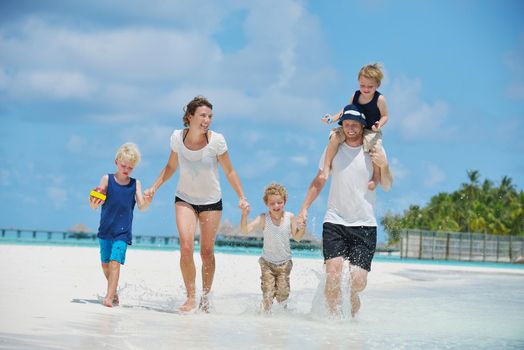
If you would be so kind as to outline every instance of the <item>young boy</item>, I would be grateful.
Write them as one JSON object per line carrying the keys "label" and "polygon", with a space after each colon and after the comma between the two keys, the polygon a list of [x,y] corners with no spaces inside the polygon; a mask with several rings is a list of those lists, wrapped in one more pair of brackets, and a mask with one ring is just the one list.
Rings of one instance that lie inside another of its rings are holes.
{"label": "young boy", "polygon": [[145,210],[152,201],[145,200],[142,194],[140,181],[130,177],[131,173],[140,160],[140,154],[136,145],[132,143],[124,143],[118,150],[115,157],[115,162],[117,169],[114,174],[106,174],[101,178],[99,186],[96,190],[107,195],[105,200],[90,195],[90,207],[95,210],[102,204],[100,224],[97,237],[99,238],[100,252],[103,272],[107,280],[107,293],[103,301],[103,305],[109,307],[119,304],[119,299],[116,292],[119,280],[120,264],[124,265],[127,246],[132,244],[132,224],[134,207],[137,202],[140,210]]}
{"label": "young boy", "polygon": [[249,223],[247,223],[247,219],[250,209],[247,207],[242,209],[241,226],[242,233],[247,234],[255,230],[263,230],[263,250],[262,257],[258,258],[261,269],[261,287],[263,294],[263,307],[266,312],[270,311],[274,298],[279,303],[286,301],[290,292],[290,282],[289,278],[293,263],[291,259],[290,236],[296,241],[301,241],[305,231],[305,226],[297,227],[296,219],[293,214],[284,210],[284,207],[287,200],[287,191],[281,184],[271,184],[265,189],[263,200],[268,209],[268,213],[262,213]]}
{"label": "young boy", "polygon": [[[383,77],[382,66],[376,63],[364,66],[358,74],[359,88],[351,97],[349,103],[358,107],[361,113],[365,115],[367,124],[364,133],[364,151],[369,152],[378,142],[378,147],[381,147],[382,134],[381,129],[388,120],[388,112],[385,97],[377,90],[381,83]],[[328,146],[326,152],[323,171],[323,177],[327,179],[331,168],[331,164],[340,144],[345,143],[345,134],[340,126],[331,132]],[[372,178],[368,183],[368,188],[370,191],[374,190],[379,182],[380,171],[375,164]],[[334,116],[326,115],[322,120],[328,124],[333,123],[339,120],[343,112],[342,110]]]}

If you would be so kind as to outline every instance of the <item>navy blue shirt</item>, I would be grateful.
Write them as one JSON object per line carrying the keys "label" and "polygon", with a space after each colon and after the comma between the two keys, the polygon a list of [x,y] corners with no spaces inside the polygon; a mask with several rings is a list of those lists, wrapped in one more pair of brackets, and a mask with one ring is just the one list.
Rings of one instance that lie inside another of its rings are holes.
{"label": "navy blue shirt", "polygon": [[136,201],[135,197],[136,191],[136,180],[131,177],[128,185],[121,185],[116,182],[113,174],[108,174],[108,179],[107,196],[106,200],[102,206],[100,224],[97,237],[108,240],[123,240],[128,244],[132,244],[132,228],[133,212]]}
{"label": "navy blue shirt", "polygon": [[378,98],[382,94],[376,91],[371,101],[365,104],[359,104],[358,100],[361,94],[361,93],[358,89],[354,95],[353,99],[352,104],[359,108],[360,112],[364,114],[366,118],[366,124],[367,122],[366,129],[370,129],[379,120],[381,116],[380,111],[378,107]]}

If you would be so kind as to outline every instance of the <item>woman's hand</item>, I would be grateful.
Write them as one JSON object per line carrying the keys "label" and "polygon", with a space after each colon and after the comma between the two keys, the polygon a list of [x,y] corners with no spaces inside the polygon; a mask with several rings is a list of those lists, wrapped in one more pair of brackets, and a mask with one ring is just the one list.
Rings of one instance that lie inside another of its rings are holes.
{"label": "woman's hand", "polygon": [[151,187],[145,190],[143,195],[145,200],[149,202],[151,202],[152,201],[156,191],[154,187]]}
{"label": "woman's hand", "polygon": [[244,209],[249,208],[250,205],[249,204],[247,200],[247,199],[248,198],[242,197],[239,199],[238,206],[240,209]]}

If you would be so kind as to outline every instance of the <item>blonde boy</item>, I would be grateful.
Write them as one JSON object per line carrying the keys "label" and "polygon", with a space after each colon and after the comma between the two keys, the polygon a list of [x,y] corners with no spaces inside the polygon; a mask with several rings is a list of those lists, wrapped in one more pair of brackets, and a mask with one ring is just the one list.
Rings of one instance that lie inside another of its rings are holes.
{"label": "blonde boy", "polygon": [[104,306],[111,307],[119,304],[119,299],[116,291],[118,286],[120,267],[125,261],[127,246],[132,244],[132,224],[134,207],[136,202],[141,211],[145,210],[151,202],[143,198],[140,181],[130,177],[132,172],[140,160],[140,154],[136,145],[132,143],[126,143],[119,147],[115,157],[115,162],[117,169],[115,173],[103,175],[97,190],[106,193],[106,201],[90,195],[90,207],[94,210],[102,206],[99,230],[97,236],[99,240],[102,269],[107,281],[107,294],[102,302]]}
{"label": "blonde boy", "polygon": [[263,294],[263,308],[268,313],[271,309],[274,298],[278,303],[282,303],[288,299],[290,291],[290,281],[289,277],[293,264],[291,259],[290,236],[296,241],[301,241],[305,231],[305,226],[297,227],[296,219],[293,214],[284,210],[284,207],[287,200],[287,192],[283,185],[273,183],[266,187],[263,198],[264,203],[268,209],[268,213],[262,213],[249,223],[246,221],[250,210],[249,207],[242,209],[241,226],[242,233],[247,234],[256,230],[262,230],[264,239],[263,244],[263,251],[262,255],[259,259],[259,263],[261,268],[261,287]]}

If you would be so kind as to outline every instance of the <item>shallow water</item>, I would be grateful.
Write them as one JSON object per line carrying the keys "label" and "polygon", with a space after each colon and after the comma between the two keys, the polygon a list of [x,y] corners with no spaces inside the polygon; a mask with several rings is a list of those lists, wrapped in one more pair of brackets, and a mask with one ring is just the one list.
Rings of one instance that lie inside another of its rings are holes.
{"label": "shallow water", "polygon": [[411,281],[404,286],[396,285],[386,288],[370,288],[362,296],[362,310],[356,318],[332,319],[311,306],[318,290],[312,289],[293,293],[287,310],[278,309],[271,315],[262,314],[259,310],[260,297],[256,294],[233,294],[213,298],[214,309],[211,314],[178,315],[175,310],[182,300],[175,300],[168,291],[154,291],[139,285],[128,285],[120,290],[121,298],[127,301],[120,307],[106,312],[89,313],[87,305],[97,300],[76,300],[78,312],[83,313],[81,318],[53,326],[53,334],[46,337],[18,337],[7,334],[0,334],[2,348],[116,348],[143,349],[155,344],[155,348],[169,348],[258,349],[263,348],[320,349],[524,349],[524,288],[524,277],[503,273],[499,274],[414,270],[407,270],[401,273]]}
{"label": "shallow water", "polygon": [[[0,286],[0,348],[13,349],[145,349],[149,348],[164,349],[182,348],[186,349],[258,349],[262,348],[309,349],[524,349],[524,274],[503,270],[458,270],[442,266],[437,269],[428,265],[406,265],[395,273],[395,279],[389,279],[383,271],[384,280],[377,280],[371,271],[368,287],[361,296],[362,308],[356,317],[329,318],[322,304],[323,277],[319,261],[318,269],[301,268],[306,262],[298,263],[291,274],[298,285],[293,286],[287,310],[276,308],[272,315],[260,313],[261,294],[256,284],[259,276],[246,276],[245,271],[254,271],[250,264],[256,264],[256,258],[248,260],[249,269],[243,270],[241,265],[234,265],[236,276],[225,275],[232,265],[229,257],[219,256],[219,270],[212,302],[215,309],[209,314],[179,315],[176,310],[184,293],[174,272],[178,267],[170,255],[160,254],[151,255],[160,263],[139,266],[139,255],[135,254],[136,266],[128,266],[123,276],[133,283],[122,283],[119,293],[122,305],[112,309],[102,308],[96,295],[89,298],[81,297],[103,288],[93,286],[90,275],[100,283],[101,272],[90,267],[97,257],[96,249],[72,250],[68,248],[43,250],[34,248],[30,252],[41,254],[42,261],[15,261],[25,249],[4,251],[4,259],[15,263],[12,268],[27,272],[34,280],[29,282],[21,272],[10,275],[10,290]],[[92,257],[92,261],[74,261],[75,270],[63,267],[72,261],[71,256]],[[51,294],[65,287],[70,298]],[[15,299],[18,294],[33,296],[25,300]],[[228,287],[232,281],[238,281],[239,286]],[[349,305],[346,301],[344,315],[348,315]],[[170,267],[165,261],[173,261]]]}

